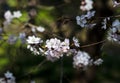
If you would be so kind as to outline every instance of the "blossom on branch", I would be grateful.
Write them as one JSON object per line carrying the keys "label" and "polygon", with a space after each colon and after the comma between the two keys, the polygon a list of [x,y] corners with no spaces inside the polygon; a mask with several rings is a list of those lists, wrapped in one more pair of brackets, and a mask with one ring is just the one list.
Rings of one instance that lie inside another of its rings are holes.
{"label": "blossom on branch", "polygon": [[35,44],[42,43],[44,41],[40,39],[42,38],[35,37],[33,34],[33,36],[29,36],[27,40],[26,40],[28,44]]}
{"label": "blossom on branch", "polygon": [[96,60],[95,59],[94,64],[98,66],[103,63],[103,60],[100,58]]}
{"label": "blossom on branch", "polygon": [[90,62],[91,57],[90,57],[88,53],[80,51],[76,52],[78,53],[73,57],[73,64],[74,68],[84,68],[88,66]]}
{"label": "blossom on branch", "polygon": [[83,0],[81,3],[80,9],[83,11],[88,11],[92,9],[93,9],[93,1],[91,0]]}

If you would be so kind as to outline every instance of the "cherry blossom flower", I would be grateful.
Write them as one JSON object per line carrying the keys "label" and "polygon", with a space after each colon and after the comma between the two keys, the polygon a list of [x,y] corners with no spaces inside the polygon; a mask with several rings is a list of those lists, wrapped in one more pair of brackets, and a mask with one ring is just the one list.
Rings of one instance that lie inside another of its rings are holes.
{"label": "cherry blossom flower", "polygon": [[45,28],[40,26],[35,29],[39,32],[44,32],[45,30]]}
{"label": "cherry blossom flower", "polygon": [[93,1],[91,0],[85,0],[81,2],[81,3],[80,9],[83,11],[88,11],[92,9],[93,9]]}
{"label": "cherry blossom flower", "polygon": [[20,18],[22,15],[23,14],[19,11],[14,11],[13,13],[13,17],[16,18]]}
{"label": "cherry blossom flower", "polygon": [[10,72],[8,70],[5,74],[4,72],[5,77],[8,78],[12,78],[13,76],[14,75]]}
{"label": "cherry blossom flower", "polygon": [[12,18],[13,20],[13,16],[11,12],[11,10],[10,12],[9,10],[5,12],[4,17],[5,18],[7,22],[11,22]]}
{"label": "cherry blossom flower", "polygon": [[83,68],[89,65],[90,61],[90,57],[91,58],[88,53],[80,51],[76,52],[78,53],[73,57],[73,65],[76,69],[76,67],[81,68]]}
{"label": "cherry blossom flower", "polygon": [[45,47],[47,47],[49,49],[53,49],[58,50],[61,44],[61,41],[59,39],[55,38],[51,38],[50,40],[46,40],[46,44]]}
{"label": "cherry blossom flower", "polygon": [[107,27],[106,23],[107,25],[107,19],[105,18],[102,23],[103,26],[100,28],[104,29],[108,28]]}
{"label": "cherry blossom flower", "polygon": [[26,40],[28,44],[35,44],[42,43],[44,41],[40,39],[42,38],[35,37],[33,34],[33,36],[29,36],[27,40]]}
{"label": "cherry blossom flower", "polygon": [[70,48],[69,46],[70,44],[69,39],[65,39],[61,44],[61,47],[60,45],[62,52],[67,53]]}
{"label": "cherry blossom flower", "polygon": [[76,21],[77,25],[81,26],[82,28],[86,27],[87,28],[91,28],[97,24],[95,23],[88,23],[88,20],[92,18],[95,14],[95,11],[88,11],[87,14],[79,16],[76,16]]}
{"label": "cherry blossom flower", "polygon": [[97,59],[95,62],[94,60],[94,64],[98,66],[98,65],[102,64],[103,60],[101,58]]}
{"label": "cherry blossom flower", "polygon": [[80,47],[80,44],[77,38],[73,37],[73,41],[75,46],[78,47]]}

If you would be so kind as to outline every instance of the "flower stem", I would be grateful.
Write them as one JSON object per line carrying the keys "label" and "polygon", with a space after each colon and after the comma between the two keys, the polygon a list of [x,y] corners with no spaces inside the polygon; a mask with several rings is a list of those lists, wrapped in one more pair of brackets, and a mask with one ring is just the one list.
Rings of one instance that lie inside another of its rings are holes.
{"label": "flower stem", "polygon": [[90,44],[86,45],[80,46],[80,48],[84,48],[96,45],[102,43],[103,43],[107,40],[102,40],[102,41]]}

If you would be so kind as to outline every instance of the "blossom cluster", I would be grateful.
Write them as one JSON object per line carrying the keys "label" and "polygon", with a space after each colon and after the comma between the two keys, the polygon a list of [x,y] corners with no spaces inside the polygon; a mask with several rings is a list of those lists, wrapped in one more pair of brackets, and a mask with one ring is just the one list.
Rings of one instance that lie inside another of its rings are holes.
{"label": "blossom cluster", "polygon": [[[0,28],[0,40],[5,38],[3,38],[3,35],[5,31],[3,30],[7,30],[6,29],[10,27],[8,25],[12,23],[12,20],[17,18],[19,20],[20,17],[21,19],[22,15],[21,11],[17,10],[17,11],[10,12],[12,11],[8,10],[4,13],[5,22],[4,20],[3,25],[5,26],[1,27]],[[26,43],[26,35],[27,35],[25,31],[20,31],[22,32],[18,33],[17,37],[15,34],[9,34],[8,37],[7,42],[10,44],[15,44],[19,39],[23,45],[24,44]],[[30,28],[33,33],[40,32],[44,32],[45,30],[45,28],[41,26],[37,26],[33,25],[29,27],[32,27]],[[27,25],[26,23],[24,26]]]}
{"label": "blossom cluster", "polygon": [[45,30],[45,28],[41,26],[38,26],[34,27],[34,25],[31,29],[31,30],[33,33],[40,32],[44,32]]}
{"label": "blossom cluster", "polygon": [[73,58],[73,66],[76,68],[81,68],[85,69],[89,66],[95,65],[99,65],[102,64],[103,60],[100,58],[94,61],[93,60],[87,52],[81,51],[79,49],[79,52],[78,50],[76,54]]}
{"label": "blossom cluster", "polygon": [[9,23],[13,20],[12,19],[16,18],[20,18],[22,15],[23,14],[19,11],[13,11],[13,13],[9,10],[5,12],[4,16],[5,20],[4,25],[6,25],[11,24]]}
{"label": "blossom cluster", "polygon": [[113,7],[119,6],[120,4],[120,2],[117,2],[117,0],[112,0],[113,2]]}
{"label": "blossom cluster", "polygon": [[88,11],[92,9],[93,9],[93,1],[91,0],[85,0],[81,1],[81,4],[80,9],[83,11]]}
{"label": "blossom cluster", "polygon": [[107,29],[107,21],[111,20],[110,19],[109,16],[108,18],[104,18],[102,24],[104,26],[100,27],[103,29]]}
{"label": "blossom cluster", "polygon": [[4,73],[4,77],[2,78],[0,78],[0,83],[16,83],[15,78],[11,72],[7,71],[8,72]]}
{"label": "blossom cluster", "polygon": [[79,50],[75,49],[76,48],[81,48],[80,47],[80,44],[78,39],[74,37],[73,36],[72,43],[73,46],[72,47],[74,46],[75,48],[72,48],[71,47],[71,43],[69,39],[67,38],[64,39],[64,41],[59,40],[61,39],[55,38],[47,39],[45,42],[44,44],[44,42],[41,38],[37,37],[36,38],[33,34],[33,36],[29,36],[27,40],[26,40],[28,44],[27,47],[31,51],[36,55],[42,55],[46,57],[48,61],[49,60],[53,62],[59,59],[64,56],[68,56],[73,55],[73,66],[76,68],[85,68],[89,66],[91,66],[91,64],[98,65],[102,63],[103,62],[102,59],[97,61],[93,61],[93,60],[87,52],[83,52]]}
{"label": "blossom cluster", "polygon": [[76,16],[76,20],[77,24],[78,25],[83,28],[86,27],[87,28],[91,28],[97,24],[95,23],[89,23],[88,20],[89,20],[95,15],[95,11],[88,11],[87,14],[79,16]]}
{"label": "blossom cluster", "polygon": [[108,32],[107,39],[110,41],[116,42],[120,44],[120,34],[119,36],[120,30],[120,22],[117,18],[115,21],[113,21],[112,25],[109,31]]}
{"label": "blossom cluster", "polygon": [[[1,77],[0,79],[0,83],[16,83],[16,78],[13,74],[12,72],[8,71],[5,73],[4,72],[4,77]],[[28,83],[37,83],[33,80],[32,80]]]}

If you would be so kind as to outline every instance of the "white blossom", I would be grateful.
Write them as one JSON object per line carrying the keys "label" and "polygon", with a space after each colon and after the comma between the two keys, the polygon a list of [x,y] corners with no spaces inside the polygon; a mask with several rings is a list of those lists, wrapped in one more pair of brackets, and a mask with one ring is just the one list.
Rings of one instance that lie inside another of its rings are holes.
{"label": "white blossom", "polygon": [[27,45],[27,49],[28,49],[32,52],[33,52],[34,55],[39,55],[39,54],[44,52],[45,51],[41,48],[39,46],[38,50],[35,46]]}
{"label": "white blossom", "polygon": [[51,38],[51,39],[46,41],[46,43],[45,47],[47,47],[47,52],[46,50],[45,54],[48,60],[53,60],[51,61],[58,59],[63,56],[63,54],[68,52],[70,48],[69,46],[70,42],[69,44],[69,39],[66,39],[62,42],[60,42],[62,41],[56,38]]}
{"label": "white blossom", "polygon": [[14,11],[12,15],[12,12],[9,10],[5,12],[4,16],[7,22],[12,22],[10,21],[14,18],[18,18],[22,16],[22,13],[19,11]]}
{"label": "white blossom", "polygon": [[107,38],[109,41],[113,41],[117,42],[118,41],[117,36],[117,34],[113,34],[109,33]]}
{"label": "white blossom", "polygon": [[103,60],[100,58],[95,61],[94,62],[95,65],[99,65],[102,64]]}
{"label": "white blossom", "polygon": [[114,22],[113,20],[112,27],[119,29],[120,29],[120,22],[117,18]]}
{"label": "white blossom", "polygon": [[113,2],[113,7],[115,7],[119,5],[120,5],[120,2],[119,4],[116,0],[112,0]]}
{"label": "white blossom", "polygon": [[73,57],[73,64],[76,69],[76,67],[80,68],[83,67],[81,68],[88,66],[90,61],[90,57],[88,53],[80,51],[76,52],[78,53]]}
{"label": "white blossom", "polygon": [[111,33],[116,33],[117,31],[117,29],[113,27],[114,28],[110,29]]}
{"label": "white blossom", "polygon": [[61,46],[60,46],[62,50],[64,53],[68,52],[69,48],[70,50],[69,43],[70,45],[69,39],[65,39],[61,44]]}
{"label": "white blossom", "polygon": [[88,18],[86,19],[89,19],[95,15],[95,11],[88,11],[86,15],[84,15]]}
{"label": "white blossom", "polygon": [[23,14],[19,11],[14,11],[13,13],[13,17],[16,18],[20,18],[22,15]]}
{"label": "white blossom", "polygon": [[[120,30],[120,22],[117,18],[114,22],[113,20],[112,26],[108,32],[107,39],[110,41],[114,41],[118,43],[120,43],[120,35],[118,34]],[[117,34],[117,32],[118,32],[118,33]]]}
{"label": "white blossom", "polygon": [[31,30],[34,34],[36,31],[35,27],[32,27]]}
{"label": "white blossom", "polygon": [[27,40],[26,40],[28,44],[27,47],[28,50],[29,48],[31,52],[32,51],[35,55],[39,55],[40,53],[44,52],[42,48],[37,45],[37,44],[41,44],[43,41],[41,38],[33,36],[29,36]]}
{"label": "white blossom", "polygon": [[97,24],[95,23],[88,23],[88,21],[86,20],[88,20],[94,16],[95,15],[95,11],[88,11],[87,14],[79,16],[76,16],[76,21],[77,25],[79,25],[83,28],[84,27],[91,28]]}
{"label": "white blossom", "polygon": [[73,37],[73,41],[75,46],[78,47],[80,47],[80,44],[77,38]]}
{"label": "white blossom", "polygon": [[61,44],[61,41],[59,39],[55,38],[51,38],[50,40],[46,40],[46,44],[45,47],[49,48],[47,49],[52,49],[52,48],[56,50],[58,50]]}
{"label": "white blossom", "polygon": [[5,12],[4,17],[5,18],[7,22],[11,22],[12,18],[13,20],[13,16],[11,12],[11,10],[10,12],[9,10]]}
{"label": "white blossom", "polygon": [[[49,55],[49,58],[55,58],[58,59],[63,56],[62,52],[56,50],[52,50],[52,48],[50,51],[50,49],[46,51],[45,54],[48,58]],[[51,59],[47,59],[49,60]]]}
{"label": "white blossom", "polygon": [[106,23],[107,25],[107,19],[105,18],[102,23],[103,27],[102,25],[102,29],[106,29],[107,27]]}
{"label": "white blossom", "polygon": [[4,78],[0,78],[0,83],[6,83],[5,79]]}
{"label": "white blossom", "polygon": [[120,43],[120,35],[115,32],[119,31],[119,29],[115,28],[111,28],[108,32],[107,39],[110,41]]}
{"label": "white blossom", "polygon": [[48,49],[45,53],[45,55],[57,58],[59,58],[63,56],[60,46],[61,46],[61,41],[59,39],[55,38],[51,38],[50,40],[46,40],[46,45],[44,46],[48,48]]}
{"label": "white blossom", "polygon": [[30,83],[37,83],[33,80],[31,80]]}
{"label": "white blossom", "polygon": [[[82,4],[80,7],[81,10],[84,11],[88,11],[92,9],[93,9],[93,1],[91,0],[85,0],[84,3],[86,4]],[[83,3],[83,2],[82,1],[82,3]]]}
{"label": "white blossom", "polygon": [[7,80],[2,80],[4,81],[0,83],[16,83],[15,80],[15,78],[11,72],[7,71],[8,72],[4,73],[5,78],[7,78]]}
{"label": "white blossom", "polygon": [[5,21],[3,22],[4,26],[9,25],[14,18],[18,18],[22,16],[21,12],[19,11],[14,11],[13,13],[9,10],[5,12],[4,15]]}
{"label": "white blossom", "polygon": [[10,72],[8,70],[5,74],[4,72],[5,77],[8,78],[12,78],[13,76],[14,75]]}
{"label": "white blossom", "polygon": [[35,29],[40,32],[44,32],[45,30],[45,28],[40,26]]}
{"label": "white blossom", "polygon": [[27,40],[26,40],[28,44],[35,44],[42,43],[44,41],[40,39],[42,38],[36,37],[33,35],[34,36],[29,36]]}
{"label": "white blossom", "polygon": [[79,24],[81,27],[85,27],[85,25],[87,22],[86,18],[85,20],[85,15],[80,15],[82,16],[76,16],[76,21],[78,26]]}

